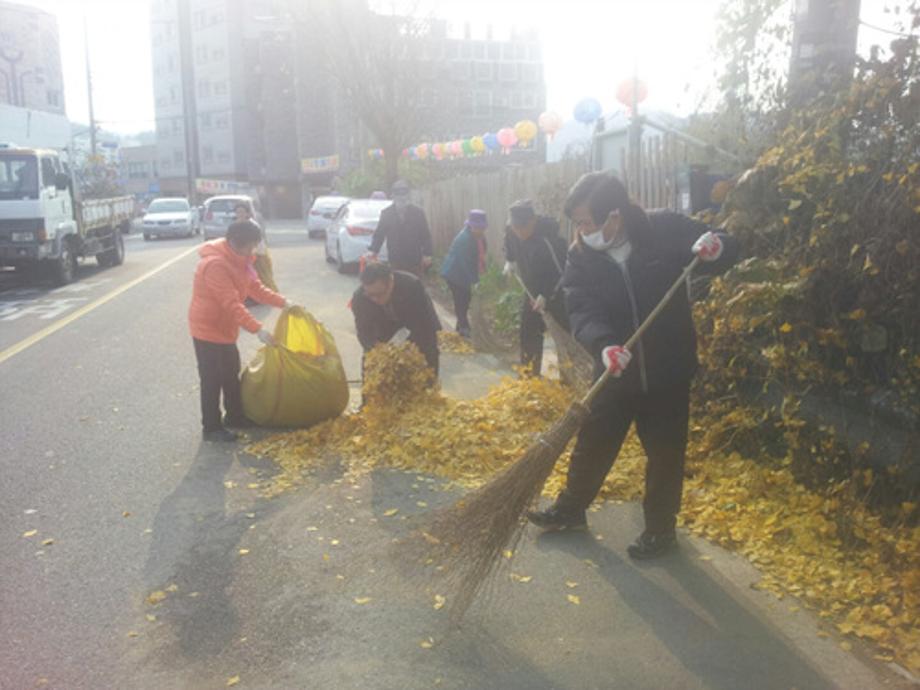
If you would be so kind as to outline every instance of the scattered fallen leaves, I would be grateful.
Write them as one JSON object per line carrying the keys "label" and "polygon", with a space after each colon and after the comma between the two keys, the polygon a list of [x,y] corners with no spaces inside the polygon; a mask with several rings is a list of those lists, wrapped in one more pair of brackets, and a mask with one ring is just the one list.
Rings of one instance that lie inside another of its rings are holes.
{"label": "scattered fallen leaves", "polygon": [[157,590],[152,592],[147,596],[146,600],[149,605],[156,605],[164,601],[167,597],[167,593],[161,590]]}
{"label": "scattered fallen leaves", "polygon": [[523,583],[527,583],[532,580],[532,576],[521,575],[513,572],[509,574],[512,581]]}
{"label": "scattered fallen leaves", "polygon": [[470,341],[464,338],[455,332],[443,330],[438,332],[438,341],[439,349],[442,353],[463,354],[470,354],[475,353],[475,349],[472,345]]}

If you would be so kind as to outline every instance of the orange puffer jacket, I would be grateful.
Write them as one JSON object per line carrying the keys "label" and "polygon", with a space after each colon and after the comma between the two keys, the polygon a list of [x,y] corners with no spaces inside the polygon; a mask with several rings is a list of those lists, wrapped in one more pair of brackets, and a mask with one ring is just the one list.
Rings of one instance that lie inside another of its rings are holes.
{"label": "orange puffer jacket", "polygon": [[204,244],[199,251],[201,257],[195,273],[192,298],[189,310],[189,322],[191,334],[196,339],[218,343],[235,343],[241,327],[252,333],[258,332],[263,326],[243,305],[247,296],[258,302],[282,308],[285,304],[285,298],[264,286],[252,269],[252,257],[244,257],[233,251],[226,239],[220,239]]}

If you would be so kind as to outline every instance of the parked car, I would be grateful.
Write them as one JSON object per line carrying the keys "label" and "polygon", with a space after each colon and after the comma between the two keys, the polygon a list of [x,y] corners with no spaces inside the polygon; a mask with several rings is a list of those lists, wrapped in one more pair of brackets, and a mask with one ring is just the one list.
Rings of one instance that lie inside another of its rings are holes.
{"label": "parked car", "polygon": [[196,219],[198,213],[192,208],[187,199],[181,198],[158,198],[151,202],[143,218],[142,225],[143,236],[146,241],[154,237],[166,236],[171,237],[190,237],[201,230]]}
{"label": "parked car", "polygon": [[263,223],[256,205],[251,197],[247,195],[222,195],[209,198],[204,204],[203,209],[202,231],[205,240],[224,237],[228,226],[235,220],[235,207],[240,204],[246,204],[249,208],[253,218],[261,227]]}
{"label": "parked car", "polygon": [[[325,252],[327,261],[337,264],[339,272],[344,272],[357,266],[362,256],[367,253],[373,235],[379,221],[381,211],[391,205],[392,200],[350,199],[339,211],[326,231]],[[382,260],[386,261],[386,247],[385,244],[378,257]]]}
{"label": "parked car", "polygon": [[307,225],[308,235],[310,238],[319,237],[324,237],[329,226],[342,206],[349,201],[349,197],[337,196],[320,196],[315,199],[307,215]]}

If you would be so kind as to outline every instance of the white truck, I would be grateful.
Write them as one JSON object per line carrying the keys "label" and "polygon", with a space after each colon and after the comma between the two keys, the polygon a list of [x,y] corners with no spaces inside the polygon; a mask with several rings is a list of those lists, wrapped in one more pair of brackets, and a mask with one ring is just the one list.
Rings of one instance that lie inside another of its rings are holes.
{"label": "white truck", "polygon": [[73,180],[67,167],[56,150],[21,148],[10,145],[0,145],[0,266],[12,266],[31,275],[46,269],[54,283],[61,285],[72,282],[79,259],[92,256],[104,267],[120,265],[124,261],[125,250],[122,232],[128,230],[134,213],[134,199],[130,196],[80,201],[75,198]]}

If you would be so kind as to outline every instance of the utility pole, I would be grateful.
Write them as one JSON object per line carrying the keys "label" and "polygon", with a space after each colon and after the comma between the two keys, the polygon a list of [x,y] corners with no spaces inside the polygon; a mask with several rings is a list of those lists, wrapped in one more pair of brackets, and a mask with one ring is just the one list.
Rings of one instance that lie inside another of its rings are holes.
{"label": "utility pole", "polygon": [[196,95],[197,91],[192,50],[192,27],[191,8],[189,0],[179,0],[178,5],[179,62],[182,88],[183,112],[186,155],[187,189],[189,203],[195,206],[196,190],[196,180],[199,175],[198,145],[197,108]]}
{"label": "utility pole", "polygon": [[792,54],[789,73],[789,91],[793,103],[802,104],[812,95],[838,85],[851,77],[855,62],[859,22],[860,0],[796,0],[794,4],[794,24]]}
{"label": "utility pole", "polygon": [[94,113],[93,95],[89,43],[86,14],[83,14],[83,21],[85,52],[85,57],[89,115],[91,156],[95,157],[97,152],[96,129],[96,123]]}

